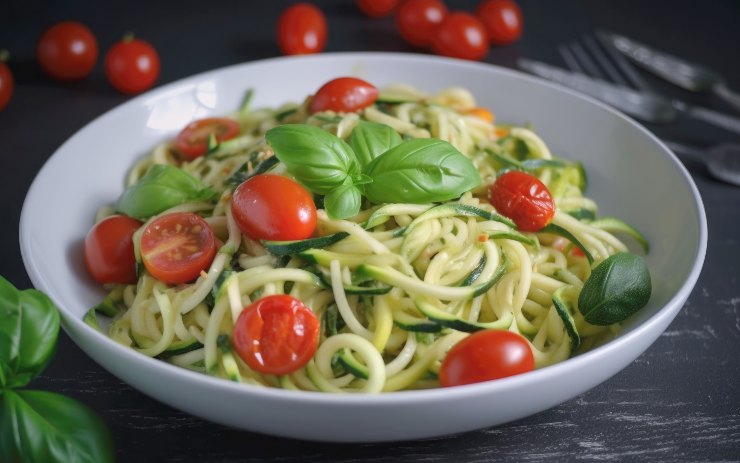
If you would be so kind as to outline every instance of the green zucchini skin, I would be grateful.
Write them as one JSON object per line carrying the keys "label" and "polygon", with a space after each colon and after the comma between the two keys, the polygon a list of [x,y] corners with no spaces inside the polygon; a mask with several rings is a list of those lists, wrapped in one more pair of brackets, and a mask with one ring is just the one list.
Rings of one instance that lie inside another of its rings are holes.
{"label": "green zucchini skin", "polygon": [[272,254],[278,256],[294,255],[313,249],[321,249],[336,243],[350,235],[345,232],[340,232],[335,234],[303,240],[287,241],[270,241],[266,240],[262,241],[262,245]]}

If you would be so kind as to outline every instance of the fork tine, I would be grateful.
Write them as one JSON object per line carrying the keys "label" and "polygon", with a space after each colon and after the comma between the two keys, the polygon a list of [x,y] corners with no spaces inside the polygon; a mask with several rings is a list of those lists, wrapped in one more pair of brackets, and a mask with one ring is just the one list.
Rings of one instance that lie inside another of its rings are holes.
{"label": "fork tine", "polygon": [[562,58],[570,70],[576,72],[583,74],[586,74],[585,70],[581,66],[571,50],[568,46],[562,44],[558,46],[558,50]]}
{"label": "fork tine", "polygon": [[576,42],[572,42],[570,45],[570,49],[578,62],[585,71],[585,74],[591,75],[591,76],[602,80],[606,80],[606,77],[592,58],[588,54],[580,43]]}
{"label": "fork tine", "polygon": [[584,36],[582,40],[585,45],[585,48],[590,52],[592,57],[597,61],[600,66],[612,81],[617,84],[625,87],[629,86],[628,82],[624,79],[617,69],[609,60],[604,52],[593,38],[589,36]]}
{"label": "fork tine", "polygon": [[597,38],[602,47],[630,83],[636,88],[643,91],[653,91],[652,87],[640,76],[633,65],[619,52],[613,46],[605,35],[605,32],[599,30],[595,33]]}

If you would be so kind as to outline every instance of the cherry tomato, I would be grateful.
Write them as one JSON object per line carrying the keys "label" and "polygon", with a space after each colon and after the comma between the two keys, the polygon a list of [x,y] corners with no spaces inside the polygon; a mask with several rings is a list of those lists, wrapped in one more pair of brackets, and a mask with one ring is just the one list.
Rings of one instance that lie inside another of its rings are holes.
{"label": "cherry tomato", "polygon": [[432,48],[434,53],[445,56],[471,60],[481,60],[489,51],[489,40],[485,28],[481,22],[472,15],[464,12],[453,12],[447,16],[435,31],[432,41]]}
{"label": "cherry tomato", "polygon": [[523,26],[522,14],[518,5],[513,0],[485,0],[479,4],[476,11],[476,15],[484,25],[486,29],[491,43],[497,45],[504,45],[517,41],[521,35]]}
{"label": "cherry tomato", "polygon": [[448,14],[447,6],[440,0],[405,0],[398,9],[396,16],[396,26],[400,34],[405,41],[414,46],[426,46],[430,44],[436,28],[441,24]]}
{"label": "cherry tomato", "polygon": [[136,94],[148,89],[153,86],[159,74],[160,68],[159,56],[154,48],[146,41],[128,36],[113,45],[106,53],[104,66],[107,79],[116,90],[126,94]]}
{"label": "cherry tomato", "polygon": [[367,16],[373,18],[378,18],[388,16],[396,7],[398,3],[398,0],[356,0],[357,7]]}
{"label": "cherry tomato", "polygon": [[324,84],[313,97],[309,109],[310,113],[314,113],[322,111],[331,110],[335,112],[356,112],[374,103],[377,99],[379,91],[375,86],[361,79],[350,77],[340,77],[332,80]]}
{"label": "cherry tomato", "polygon": [[226,141],[237,136],[240,128],[238,122],[232,119],[226,118],[207,118],[194,121],[188,124],[177,136],[175,142],[175,148],[182,156],[189,160],[193,160],[206,153],[209,137],[214,134],[218,142]]}
{"label": "cherry tomato", "polygon": [[14,81],[13,76],[9,68],[5,63],[9,54],[4,50],[0,50],[0,111],[8,104],[12,96],[14,87]]}
{"label": "cherry tomato", "polygon": [[327,39],[327,23],[323,12],[317,7],[309,3],[298,3],[284,10],[278,21],[277,34],[278,45],[282,53],[286,55],[309,54],[321,52],[325,47]]}
{"label": "cherry tomato", "polygon": [[195,279],[199,274],[210,266],[216,253],[216,240],[211,227],[205,220],[196,214],[188,212],[166,214],[157,218],[147,225],[142,235],[140,247],[143,263],[148,272],[157,279],[171,285],[186,283]]}
{"label": "cherry tomato", "polygon": [[443,387],[457,386],[498,379],[534,370],[534,356],[527,340],[517,333],[503,330],[482,330],[471,335],[456,344],[447,354],[442,363],[439,373],[439,380]]}
{"label": "cherry tomato", "polygon": [[547,187],[537,178],[529,174],[519,171],[508,171],[497,178],[495,182],[489,187],[489,196],[491,203],[499,213],[513,220],[519,229],[526,232],[536,232],[545,226],[552,220],[555,210],[554,201]]}
{"label": "cherry tomato", "polygon": [[117,283],[124,284],[136,282],[136,265],[132,235],[143,225],[139,221],[124,215],[114,215],[104,219],[96,224],[88,233],[84,241],[84,259],[87,270],[94,280],[102,284]]}
{"label": "cherry tomato", "polygon": [[311,194],[302,186],[290,178],[278,175],[264,174],[253,176],[238,186],[233,195],[231,206],[233,216],[241,231],[253,239],[260,240],[299,240],[309,238],[316,228],[317,218],[316,208]]}
{"label": "cherry tomato", "polygon": [[320,323],[313,311],[297,299],[289,295],[280,294],[267,296],[258,300],[243,310],[237,319],[233,332],[232,344],[236,352],[251,369],[262,373],[276,375],[283,375],[291,373],[305,366],[317,350]]}
{"label": "cherry tomato", "polygon": [[98,55],[98,45],[95,37],[89,28],[78,22],[69,21],[56,24],[45,31],[42,35],[37,45],[37,58],[44,72],[55,79],[66,81],[79,80],[89,75],[95,65]]}

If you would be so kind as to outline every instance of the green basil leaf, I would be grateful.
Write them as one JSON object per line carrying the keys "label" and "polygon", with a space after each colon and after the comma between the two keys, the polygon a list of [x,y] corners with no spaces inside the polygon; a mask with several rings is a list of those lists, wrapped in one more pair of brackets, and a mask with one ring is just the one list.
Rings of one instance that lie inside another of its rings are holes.
{"label": "green basil leaf", "polygon": [[199,180],[180,169],[174,166],[157,164],[152,166],[137,182],[126,189],[117,204],[117,209],[128,216],[140,219],[146,219],[170,208],[189,201],[196,201],[211,200],[218,196],[214,191],[202,184]]}
{"label": "green basil leaf", "polygon": [[650,274],[648,269],[642,258],[634,254],[621,252],[610,256],[594,268],[590,276],[586,281],[579,296],[578,303],[579,309],[587,322],[596,325],[608,325],[623,321],[646,305],[650,297],[652,289]]}
{"label": "green basil leaf", "polygon": [[324,198],[324,207],[331,219],[344,219],[355,216],[359,213],[361,205],[361,192],[353,183],[336,188],[328,193]]}
{"label": "green basil leaf", "polygon": [[0,398],[0,461],[6,462],[83,463],[100,463],[113,462],[115,458],[112,440],[102,421],[86,406],[70,398],[50,392],[25,390],[21,391],[5,390]]}
{"label": "green basil leaf", "polygon": [[294,176],[298,181],[314,193],[325,195],[334,189],[345,184],[346,178],[359,174],[359,167],[351,147],[340,138],[315,126],[304,124],[289,124],[272,128],[266,132],[266,139],[277,157],[286,167],[288,172]]}
{"label": "green basil leaf", "polygon": [[355,154],[361,168],[365,167],[374,159],[402,142],[401,138],[397,131],[389,126],[384,124],[366,121],[360,121],[358,125],[353,129],[349,142]]}
{"label": "green basil leaf", "polygon": [[34,289],[19,291],[4,278],[0,276],[0,388],[21,387],[27,384],[43,370],[53,356],[60,325],[59,313],[50,299],[42,293]]}
{"label": "green basil leaf", "polygon": [[402,202],[419,204],[451,200],[458,197],[465,192],[479,185],[481,181],[479,172],[470,160],[449,143],[438,139],[409,139],[374,159],[365,169],[364,173],[372,178],[373,182],[363,186],[365,195],[374,203],[395,203]]}

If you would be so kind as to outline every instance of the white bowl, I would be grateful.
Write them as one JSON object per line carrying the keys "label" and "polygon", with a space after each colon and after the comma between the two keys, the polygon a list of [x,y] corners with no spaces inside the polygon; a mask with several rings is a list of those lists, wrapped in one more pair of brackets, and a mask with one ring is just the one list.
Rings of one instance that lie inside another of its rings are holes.
{"label": "white bowl", "polygon": [[[24,263],[35,286],[49,295],[60,308],[65,330],[80,347],[105,368],[143,392],[169,405],[207,419],[247,430],[288,437],[335,442],[365,442],[413,439],[456,433],[508,422],[555,406],[603,382],[634,360],[661,334],[682,307],[697,279],[704,259],[707,236],[706,218],[700,196],[689,175],[672,153],[647,130],[625,116],[593,100],[535,78],[490,65],[427,56],[381,53],[350,53],[272,59],[233,66],[184,79],[139,96],[92,121],[59,148],[40,171],[27,194],[20,223],[20,239]],[[554,366],[502,380],[455,388],[391,393],[380,395],[338,395],[250,387],[182,369],[126,349],[81,322],[84,313],[105,294],[86,274],[82,261],[81,243],[99,206],[113,203],[122,192],[124,175],[136,160],[157,143],[173,135],[190,120],[234,111],[247,88],[256,88],[254,106],[275,106],[288,100],[299,101],[329,79],[344,75],[357,75],[377,85],[406,82],[431,92],[454,85],[470,88],[480,105],[493,109],[498,120],[519,124],[531,123],[555,154],[582,161],[590,177],[588,195],[598,202],[601,213],[621,217],[644,232],[652,245],[647,261],[652,275],[653,291],[649,304],[626,324],[624,331],[608,344]]]}

